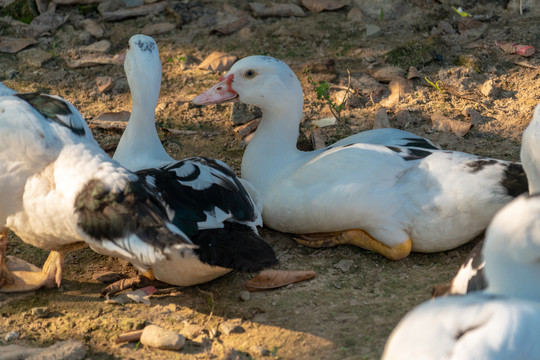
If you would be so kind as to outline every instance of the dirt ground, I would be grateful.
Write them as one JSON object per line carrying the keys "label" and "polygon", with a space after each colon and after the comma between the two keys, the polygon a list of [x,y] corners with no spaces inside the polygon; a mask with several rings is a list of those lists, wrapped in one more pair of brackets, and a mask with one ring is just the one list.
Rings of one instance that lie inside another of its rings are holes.
{"label": "dirt ground", "polygon": [[[444,0],[352,0],[343,9],[313,13],[303,7],[306,17],[250,17],[247,26],[227,36],[210,30],[237,10],[252,14],[248,2],[236,0],[227,2],[169,0],[170,11],[116,22],[102,22],[96,8],[73,5],[59,7],[56,13],[72,15],[69,22],[39,39],[35,47],[54,52],[54,57],[37,69],[20,62],[15,54],[0,54],[0,81],[18,91],[42,91],[61,95],[74,104],[88,121],[105,112],[130,110],[131,101],[122,66],[106,65],[77,69],[67,68],[64,58],[72,55],[74,50],[97,40],[84,35],[79,22],[85,16],[104,24],[111,55],[124,49],[130,36],[138,33],[147,24],[167,21],[179,24],[175,30],[156,36],[164,71],[156,118],[163,144],[174,158],[202,155],[222,159],[239,172],[244,145],[229,120],[232,104],[201,108],[188,101],[215,82],[220,74],[197,69],[197,65],[214,50],[241,57],[253,54],[266,54],[282,59],[293,68],[303,83],[306,100],[302,130],[308,138],[313,131],[329,144],[342,137],[373,127],[375,114],[390,93],[388,84],[373,80],[374,71],[393,64],[409,75],[414,65],[421,75],[409,81],[413,89],[387,108],[390,124],[428,138],[445,148],[518,162],[521,135],[540,99],[540,55],[525,57],[504,52],[496,44],[497,40],[540,47],[540,6],[525,0],[526,10],[522,16],[512,2],[507,10],[506,1],[470,1],[464,10],[478,17],[479,28],[452,34],[442,20],[457,32],[460,17],[451,7],[454,3]],[[104,285],[95,278],[106,272],[135,273],[131,266],[85,249],[67,255],[64,280],[60,289],[13,295],[0,295],[0,345],[8,344],[3,335],[16,329],[20,337],[8,343],[41,347],[69,338],[84,341],[89,359],[379,359],[390,331],[407,311],[429,298],[432,284],[449,281],[474,244],[470,243],[442,254],[413,254],[397,263],[358,248],[347,246],[329,249],[311,249],[297,245],[290,235],[263,228],[260,233],[273,246],[280,261],[279,270],[316,270],[316,279],[275,290],[253,293],[248,300],[241,300],[242,284],[255,275],[235,272],[211,282],[151,298],[151,305],[132,303],[123,305],[107,304],[99,294]],[[309,68],[315,81],[328,80],[333,94],[348,85],[348,70],[356,91],[357,103],[346,107],[341,114],[348,126],[313,127],[310,120],[331,116],[326,103],[318,98],[303,69]],[[117,345],[114,341],[118,334],[152,323],[181,333],[188,339],[182,351],[158,351],[135,343]],[[471,122],[463,110],[473,108],[481,116],[464,136],[433,130],[431,116],[436,113],[461,122]],[[40,266],[48,253],[25,244],[11,234],[8,252]],[[94,135],[102,147],[112,149],[121,137],[121,130],[93,127]],[[116,86],[103,94],[96,87],[96,76],[112,76]],[[5,18],[0,19],[0,36],[16,35]],[[366,36],[366,25],[376,25],[380,31]],[[242,326],[229,334],[224,328],[231,323]],[[439,80],[444,93],[429,84],[424,77],[435,83]],[[46,307],[45,314],[32,313],[31,308]],[[355,21],[350,11],[354,8],[362,12]],[[343,267],[343,260],[352,260],[351,268]],[[171,127],[182,132],[163,131]]]}

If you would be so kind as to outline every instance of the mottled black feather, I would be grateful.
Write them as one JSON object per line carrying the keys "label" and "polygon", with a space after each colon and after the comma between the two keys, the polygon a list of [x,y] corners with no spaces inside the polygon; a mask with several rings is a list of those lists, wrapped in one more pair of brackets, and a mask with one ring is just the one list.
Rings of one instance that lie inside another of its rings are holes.
{"label": "mottled black feather", "polygon": [[192,238],[193,242],[199,246],[195,251],[203,263],[248,272],[255,272],[279,263],[271,246],[267,243],[257,234],[252,231],[246,226],[241,224],[230,222],[226,222],[223,229],[212,229],[199,232],[199,234]]}
{"label": "mottled black feather", "polygon": [[432,154],[432,152],[418,149],[410,148],[402,148],[391,146],[385,146],[389,149],[399,154],[404,160],[408,161],[415,160],[419,160],[424,158]]}
{"label": "mottled black feather", "polygon": [[[83,127],[77,126],[71,122],[71,116],[74,115],[65,101],[46,94],[34,93],[19,93],[15,95],[28,103],[45,118],[69,129],[75,134],[81,136],[85,135],[85,130]],[[58,117],[59,115],[70,116],[70,122],[68,125]]]}
{"label": "mottled black feather", "polygon": [[142,179],[130,182],[120,191],[111,191],[101,180],[91,179],[77,196],[75,202],[75,210],[78,215],[78,226],[88,235],[97,241],[123,239],[132,234],[136,235],[141,240],[159,251],[176,244],[191,244],[190,240],[183,236],[172,233],[166,226],[165,222],[168,221],[168,216],[165,208],[155,195],[151,193]]}
{"label": "mottled black feather", "polygon": [[524,193],[528,193],[528,181],[524,170],[521,164],[516,163],[512,163],[507,166],[504,173],[504,176],[501,183],[507,190],[509,196],[516,197]]}
{"label": "mottled black feather", "polygon": [[408,147],[416,147],[428,149],[433,150],[439,150],[439,149],[430,143],[427,139],[421,138],[403,138],[403,140],[407,140],[408,142],[401,146]]}
{"label": "mottled black feather", "polygon": [[[257,214],[248,194],[234,173],[229,169],[211,159],[201,158],[191,158],[183,160],[171,165],[156,169],[147,169],[138,171],[137,174],[143,178],[152,177],[154,185],[170,208],[175,212],[173,223],[189,236],[191,237],[199,233],[197,223],[206,221],[205,211],[210,212],[216,207],[227,213],[231,213],[236,221],[253,221],[257,219]],[[219,171],[214,173],[216,182],[204,190],[196,190],[188,184],[184,184],[180,181],[192,181],[199,175],[201,166],[209,166]],[[176,170],[180,168],[188,161],[195,165],[192,173],[180,177]]]}

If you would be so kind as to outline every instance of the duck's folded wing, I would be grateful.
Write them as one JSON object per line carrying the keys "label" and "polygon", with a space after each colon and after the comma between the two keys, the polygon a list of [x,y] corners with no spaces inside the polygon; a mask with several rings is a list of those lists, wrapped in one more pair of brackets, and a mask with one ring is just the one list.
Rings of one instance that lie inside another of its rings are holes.
{"label": "duck's folded wing", "polygon": [[140,267],[149,266],[155,263],[169,258],[172,253],[183,255],[192,255],[195,247],[187,236],[168,220],[170,215],[157,194],[151,192],[141,179],[127,182],[120,191],[112,190],[102,181],[94,179],[89,181],[77,197],[75,203],[75,210],[78,215],[78,226],[81,234],[93,249],[104,254],[123,258]]}

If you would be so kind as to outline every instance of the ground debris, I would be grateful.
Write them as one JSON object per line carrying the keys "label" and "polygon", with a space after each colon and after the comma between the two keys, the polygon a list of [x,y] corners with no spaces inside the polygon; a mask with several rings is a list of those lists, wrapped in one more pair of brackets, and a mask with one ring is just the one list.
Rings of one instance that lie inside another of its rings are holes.
{"label": "ground debris", "polygon": [[473,125],[473,124],[455,120],[450,119],[440,114],[434,114],[431,116],[432,126],[433,130],[447,132],[451,132],[460,137],[464,136],[469,130]]}
{"label": "ground debris", "polygon": [[35,44],[37,41],[32,38],[16,38],[10,37],[0,36],[0,52],[3,53],[13,54],[18,52],[31,45]]}
{"label": "ground debris", "polygon": [[312,279],[316,277],[315,271],[300,271],[278,270],[264,270],[257,276],[251,279],[246,283],[244,285],[248,291],[253,292],[257,291],[273,289],[285,286],[291,284]]}
{"label": "ground debris", "polygon": [[298,5],[294,4],[284,4],[280,3],[276,4],[272,2],[270,6],[268,6],[262,3],[255,2],[251,2],[249,5],[252,11],[254,16],[259,17],[303,17],[306,15],[302,9]]}
{"label": "ground debris", "polygon": [[220,52],[213,52],[205,58],[197,68],[204,70],[209,70],[215,72],[221,72],[229,70],[232,66],[238,57]]}
{"label": "ground debris", "polygon": [[116,21],[132,17],[143,16],[151,14],[155,14],[164,11],[168,4],[167,0],[161,2],[145,5],[129,8],[124,8],[112,11],[104,11],[101,13],[103,21]]}
{"label": "ground debris", "polygon": [[309,9],[310,11],[318,13],[326,10],[330,11],[337,10],[349,5],[349,0],[302,0],[302,5]]}

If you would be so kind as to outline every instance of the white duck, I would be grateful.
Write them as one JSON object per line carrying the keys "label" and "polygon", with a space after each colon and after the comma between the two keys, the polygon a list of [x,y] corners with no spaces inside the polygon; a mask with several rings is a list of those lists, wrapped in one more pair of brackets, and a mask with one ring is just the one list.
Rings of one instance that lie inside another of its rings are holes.
{"label": "white duck", "polygon": [[251,56],[237,62],[220,82],[193,100],[195,104],[204,105],[234,100],[260,106],[263,112],[263,118],[243,157],[242,176],[254,185],[261,195],[264,206],[263,215],[264,224],[277,230],[303,235],[296,241],[307,246],[331,246],[343,243],[352,244],[376,251],[391,259],[402,259],[413,250],[421,252],[436,252],[454,248],[470,240],[484,229],[497,211],[514,197],[526,190],[525,177],[519,164],[480,157],[459,152],[375,145],[344,140],[337,145],[310,152],[296,150],[296,145],[303,104],[303,96],[300,83],[290,68],[279,60],[265,56]]}
{"label": "white duck", "polygon": [[533,119],[523,134],[521,156],[529,181],[531,195],[522,195],[499,211],[487,229],[483,250],[485,261],[485,274],[488,284],[486,290],[460,297],[446,297],[424,303],[405,316],[394,330],[386,345],[382,359],[540,359],[540,283],[540,222],[540,161],[538,157],[540,138],[540,106],[537,106]]}
{"label": "white duck", "polygon": [[[155,264],[177,258],[195,258],[191,241],[169,221],[170,213],[157,193],[153,192],[140,177],[122,167],[102,150],[94,140],[83,118],[73,106],[59,97],[34,93],[17,94],[1,85],[0,111],[0,193],[2,200],[0,204],[0,292],[12,292],[59,286],[62,278],[62,270],[65,253],[88,245],[105,253],[125,258],[144,271]],[[6,262],[5,255],[8,229],[12,230],[25,242],[51,252],[42,270],[23,262]]]}
{"label": "white duck", "polygon": [[131,37],[124,61],[124,66],[131,92],[133,103],[131,117],[114,155],[114,159],[146,179],[163,197],[171,209],[175,211],[174,223],[188,235],[195,244],[200,246],[198,251],[200,259],[185,270],[182,280],[163,280],[168,268],[152,269],[157,278],[166,282],[185,286],[209,281],[234,269],[245,271],[256,271],[278,263],[273,250],[258,234],[256,227],[263,225],[259,210],[238,178],[226,164],[218,160],[206,158],[193,158],[177,161],[168,155],[160,142],[155,125],[155,109],[159,96],[161,80],[161,65],[157,44],[152,38],[144,35],[136,35]]}

